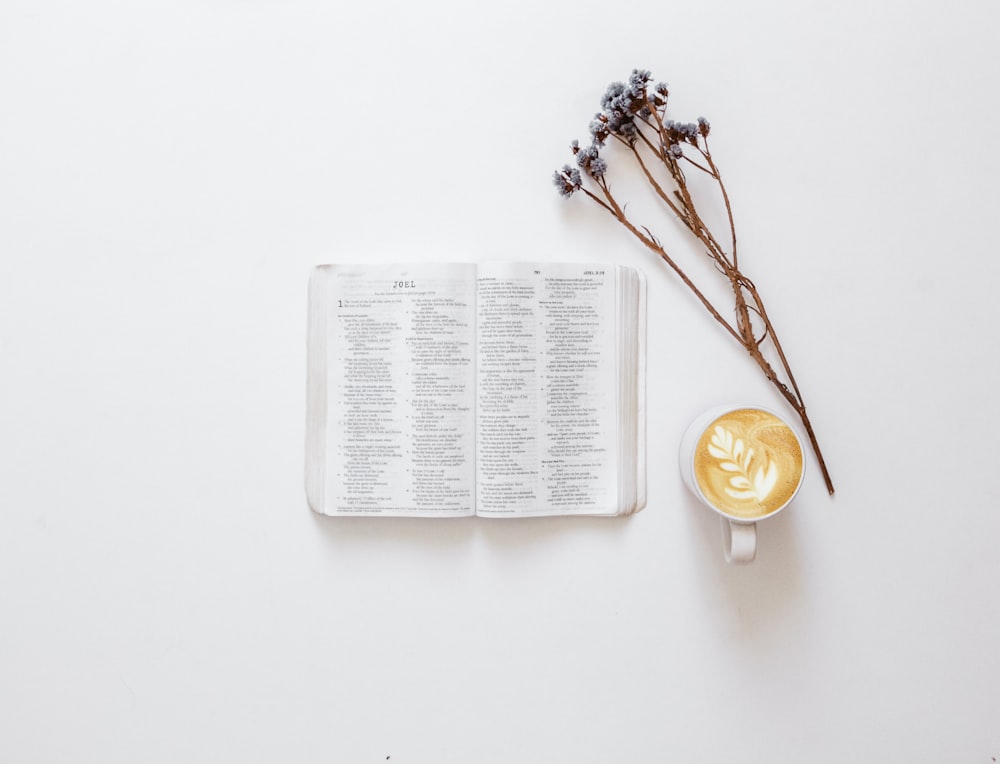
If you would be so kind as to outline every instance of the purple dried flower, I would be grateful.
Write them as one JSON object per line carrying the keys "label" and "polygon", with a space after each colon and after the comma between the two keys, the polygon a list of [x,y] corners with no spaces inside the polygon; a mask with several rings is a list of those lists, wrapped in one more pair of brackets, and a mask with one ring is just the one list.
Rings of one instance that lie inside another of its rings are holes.
{"label": "purple dried flower", "polygon": [[607,119],[603,114],[597,114],[591,122],[589,126],[589,130],[594,144],[602,147],[610,133],[608,126]]}
{"label": "purple dried flower", "polygon": [[601,108],[606,111],[611,109],[613,102],[624,93],[625,89],[624,83],[618,82],[612,82],[607,88],[601,100]]}
{"label": "purple dried flower", "polygon": [[606,163],[599,155],[599,147],[593,144],[585,149],[579,149],[576,153],[576,158],[578,166],[591,177],[598,179],[602,178],[606,171],[607,167]]}
{"label": "purple dried flower", "polygon": [[558,170],[553,173],[553,183],[562,196],[568,198],[576,191],[580,189],[582,185],[582,178],[579,170],[568,165],[564,165],[562,169]]}
{"label": "purple dried flower", "polygon": [[[624,92],[624,94],[632,104],[639,103],[645,103],[646,95],[647,85],[651,78],[651,72],[644,70],[634,69],[630,76],[628,85]],[[634,105],[631,110],[635,110]]]}

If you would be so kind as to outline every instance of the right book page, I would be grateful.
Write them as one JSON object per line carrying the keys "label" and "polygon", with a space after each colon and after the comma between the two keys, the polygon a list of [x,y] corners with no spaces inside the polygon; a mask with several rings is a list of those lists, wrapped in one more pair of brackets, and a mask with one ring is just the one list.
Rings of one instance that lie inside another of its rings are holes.
{"label": "right book page", "polygon": [[[623,385],[621,362],[630,355],[620,352],[619,268],[589,264],[489,263],[479,265],[477,301],[477,514],[481,516],[571,515],[610,515],[635,510],[635,422],[623,433],[619,419],[627,409],[634,418],[638,406],[633,394],[623,406],[619,388]],[[631,472],[631,487],[621,491],[622,468]],[[638,366],[625,373],[634,383]],[[622,507],[623,495],[633,505]]]}

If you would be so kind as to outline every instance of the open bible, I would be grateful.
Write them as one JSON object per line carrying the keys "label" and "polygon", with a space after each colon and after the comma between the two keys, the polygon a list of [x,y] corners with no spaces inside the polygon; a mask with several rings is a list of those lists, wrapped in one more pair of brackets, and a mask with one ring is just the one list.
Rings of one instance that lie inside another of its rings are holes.
{"label": "open bible", "polygon": [[463,516],[614,515],[634,513],[645,505],[645,278],[637,269],[614,265],[534,263],[486,263],[482,264],[330,265],[316,267],[310,279],[308,321],[306,492],[310,507],[320,514],[344,516],[374,515],[438,517]]}

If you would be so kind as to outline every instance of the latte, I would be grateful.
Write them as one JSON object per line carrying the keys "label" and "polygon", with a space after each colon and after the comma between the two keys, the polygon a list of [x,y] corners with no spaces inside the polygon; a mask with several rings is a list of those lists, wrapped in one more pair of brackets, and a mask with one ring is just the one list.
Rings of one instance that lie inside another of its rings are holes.
{"label": "latte", "polygon": [[698,440],[693,459],[693,475],[700,491],[708,502],[725,514],[738,519],[752,521],[774,513],[787,504],[795,494],[802,479],[803,467],[803,452],[800,442],[791,428],[775,415],[756,408],[745,408],[727,412],[708,425]]}

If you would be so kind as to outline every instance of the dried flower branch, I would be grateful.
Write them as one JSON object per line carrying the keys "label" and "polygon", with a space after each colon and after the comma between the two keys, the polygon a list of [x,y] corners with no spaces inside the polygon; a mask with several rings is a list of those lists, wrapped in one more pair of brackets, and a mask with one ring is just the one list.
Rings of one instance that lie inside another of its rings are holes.
{"label": "dried flower branch", "polygon": [[[741,344],[761,370],[799,416],[819,464],[828,491],[832,495],[835,489],[806,410],[805,403],[756,285],[739,268],[735,225],[729,196],[708,144],[710,124],[702,117],[695,123],[680,123],[665,118],[669,92],[666,83],[653,84],[650,71],[634,69],[627,83],[611,83],[601,101],[601,110],[590,123],[591,145],[582,148],[576,140],[571,144],[576,166],[567,165],[554,173],[553,183],[565,198],[581,192],[616,218],[629,232],[667,264],[728,334]],[[610,140],[619,144],[632,156],[658,198],[697,240],[733,293],[735,322],[727,319],[680,267],[649,228],[635,224],[612,193],[606,179],[607,163],[600,153]],[[697,208],[687,180],[687,172],[702,172],[716,183],[726,210],[729,232],[725,245],[711,232]],[[777,358],[776,368],[763,354],[768,344]],[[758,333],[754,325],[763,327]]]}

